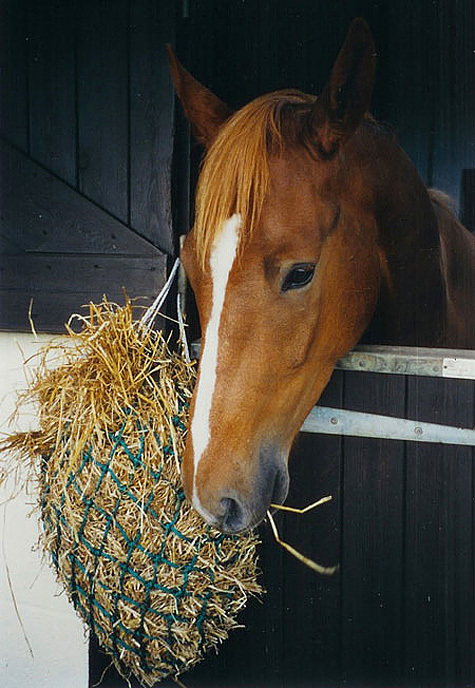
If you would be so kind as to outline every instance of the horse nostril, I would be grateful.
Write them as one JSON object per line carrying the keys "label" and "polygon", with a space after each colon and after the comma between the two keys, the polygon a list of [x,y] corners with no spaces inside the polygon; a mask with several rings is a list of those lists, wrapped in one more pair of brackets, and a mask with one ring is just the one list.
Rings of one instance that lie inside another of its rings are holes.
{"label": "horse nostril", "polygon": [[245,518],[245,511],[238,501],[229,497],[221,499],[220,504],[223,509],[223,513],[221,529],[225,532],[234,533],[244,529],[246,525]]}

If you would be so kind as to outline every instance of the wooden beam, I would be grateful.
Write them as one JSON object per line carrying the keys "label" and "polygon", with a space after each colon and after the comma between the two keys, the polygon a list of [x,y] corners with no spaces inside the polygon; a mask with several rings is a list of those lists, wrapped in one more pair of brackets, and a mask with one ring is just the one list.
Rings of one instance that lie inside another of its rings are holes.
{"label": "wooden beam", "polygon": [[130,189],[130,222],[139,232],[168,254],[174,254],[176,247],[172,224],[171,189],[171,170],[174,141],[174,105],[175,99],[165,47],[166,42],[174,44],[176,3],[170,0],[162,0],[158,3],[150,0],[135,0],[130,5]]}
{"label": "wooden beam", "polygon": [[160,252],[150,242],[138,235],[123,223],[112,216],[9,144],[0,140],[0,235],[10,243],[14,243],[17,251],[49,253],[105,254],[118,255],[137,255],[160,256]]}
{"label": "wooden beam", "polygon": [[2,76],[0,80],[0,129],[1,135],[6,137],[24,150],[28,150],[28,101],[27,94],[28,78],[27,55],[29,40],[26,19],[25,3],[18,0],[3,0],[1,7],[0,40],[0,59],[2,67]]}
{"label": "wooden beam", "polygon": [[154,257],[136,256],[85,255],[81,256],[58,254],[18,254],[0,256],[0,326],[2,330],[27,331],[31,329],[28,313],[32,302],[32,317],[36,330],[47,332],[64,332],[63,325],[73,313],[86,313],[82,306],[90,302],[100,302],[104,293],[112,301],[124,304],[124,288],[130,298],[138,298],[138,304],[148,306],[164,284],[166,277],[166,255],[160,254]]}
{"label": "wooden beam", "polygon": [[74,186],[77,180],[76,173],[76,96],[75,77],[76,47],[75,34],[76,30],[75,3],[52,0],[44,0],[40,2],[26,2],[27,22],[28,72],[28,95],[29,153],[31,157],[68,183]]}
{"label": "wooden beam", "polygon": [[79,190],[98,204],[108,210],[116,217],[128,224],[128,87],[128,2],[124,0],[82,0],[77,5],[77,98],[78,120],[78,174]]}

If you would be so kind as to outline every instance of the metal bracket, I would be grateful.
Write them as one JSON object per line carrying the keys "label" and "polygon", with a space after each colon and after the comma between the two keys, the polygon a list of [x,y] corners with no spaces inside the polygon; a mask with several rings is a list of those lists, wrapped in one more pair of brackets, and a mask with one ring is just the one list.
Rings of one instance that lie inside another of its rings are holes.
{"label": "metal bracket", "polygon": [[471,429],[417,421],[366,413],[319,406],[315,406],[310,413],[302,426],[301,431],[305,432],[359,437],[441,443],[446,444],[475,446],[475,430]]}

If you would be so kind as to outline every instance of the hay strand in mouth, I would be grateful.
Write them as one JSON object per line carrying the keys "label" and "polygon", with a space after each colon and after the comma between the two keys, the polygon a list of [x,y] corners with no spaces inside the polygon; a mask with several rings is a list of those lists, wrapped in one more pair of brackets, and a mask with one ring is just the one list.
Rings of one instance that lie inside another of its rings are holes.
{"label": "hay strand in mouth", "polygon": [[334,498],[330,495],[323,497],[316,501],[302,508],[295,507],[291,507],[286,505],[280,504],[270,504],[271,508],[300,515],[302,515],[332,500]]}
{"label": "hay strand in mouth", "polygon": [[[339,569],[338,565],[330,567],[325,567],[299,552],[296,548],[281,539],[274,519],[270,511],[267,511],[267,515],[275,541],[299,561],[309,568],[322,575],[331,576]],[[332,496],[330,495],[319,499],[303,508],[299,508],[276,504],[271,504],[272,508],[282,511],[302,515],[332,500]]]}
{"label": "hay strand in mouth", "polygon": [[261,593],[258,576],[255,533],[229,537],[206,525],[185,500],[178,464],[183,454],[190,400],[195,378],[195,365],[171,349],[162,335],[138,325],[130,300],[122,307],[103,301],[100,305],[90,304],[88,314],[69,319],[67,343],[53,343],[42,350],[29,390],[19,402],[36,401],[40,413],[36,431],[6,438],[1,449],[15,455],[16,465],[26,461],[38,489],[38,499],[43,527],[42,544],[52,559],[57,575],[73,604],[123,676],[134,675],[148,687],[168,675],[177,676],[202,658],[205,652],[218,646],[238,623],[236,618],[249,596]]}

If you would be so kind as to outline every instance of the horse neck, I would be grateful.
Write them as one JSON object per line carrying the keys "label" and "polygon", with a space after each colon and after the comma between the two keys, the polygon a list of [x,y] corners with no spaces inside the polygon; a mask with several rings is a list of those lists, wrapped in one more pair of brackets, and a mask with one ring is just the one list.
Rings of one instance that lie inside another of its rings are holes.
{"label": "horse neck", "polygon": [[378,305],[366,339],[390,344],[430,346],[440,345],[445,336],[446,307],[445,300],[445,287],[440,265],[440,241],[437,221],[428,191],[410,160],[394,141],[388,140],[381,143],[378,160],[380,167],[377,171],[376,188],[376,216],[379,229],[379,243],[381,255],[381,283]]}
{"label": "horse neck", "polygon": [[447,310],[447,336],[443,346],[458,348],[475,348],[475,320],[473,316],[473,295],[475,291],[475,236],[460,224],[447,203],[447,198],[439,192],[431,190],[430,195],[435,214],[437,218],[440,237],[441,251],[441,266],[446,286]]}

